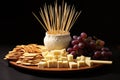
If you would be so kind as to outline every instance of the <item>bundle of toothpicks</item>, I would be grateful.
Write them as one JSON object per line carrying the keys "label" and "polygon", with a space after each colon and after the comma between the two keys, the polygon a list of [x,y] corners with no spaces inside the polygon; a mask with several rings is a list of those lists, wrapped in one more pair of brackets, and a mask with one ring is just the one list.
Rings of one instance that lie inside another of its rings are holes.
{"label": "bundle of toothpicks", "polygon": [[50,34],[63,34],[69,32],[73,25],[74,24],[81,13],[81,11],[76,11],[75,7],[73,4],[72,6],[67,4],[68,3],[64,2],[64,0],[62,1],[62,5],[58,5],[57,2],[57,0],[56,0],[54,4],[55,5],[47,5],[46,2],[43,8],[40,8],[40,9],[39,13],[43,21],[40,20],[37,15],[33,12],[32,13],[42,26],[46,31],[47,32]]}

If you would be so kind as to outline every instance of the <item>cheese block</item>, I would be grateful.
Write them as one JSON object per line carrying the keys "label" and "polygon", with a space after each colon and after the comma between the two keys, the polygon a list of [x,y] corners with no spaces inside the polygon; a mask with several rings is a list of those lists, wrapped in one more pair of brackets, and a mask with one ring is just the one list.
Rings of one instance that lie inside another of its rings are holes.
{"label": "cheese block", "polygon": [[67,61],[63,61],[63,68],[68,68],[69,66],[69,62]]}
{"label": "cheese block", "polygon": [[76,60],[79,61],[85,61],[85,59],[86,57],[82,55],[81,56],[77,56]]}
{"label": "cheese block", "polygon": [[69,62],[69,66],[71,70],[73,68],[78,68],[78,67],[76,62]]}
{"label": "cheese block", "polygon": [[73,61],[73,55],[69,54],[67,56],[67,60],[69,61]]}
{"label": "cheese block", "polygon": [[57,68],[57,60],[48,60],[47,62],[47,66],[50,68]]}
{"label": "cheese block", "polygon": [[[61,50],[51,50],[51,51],[42,52],[42,54],[45,59],[47,59],[47,60],[51,60],[51,59],[59,59],[60,60],[60,58],[62,58],[67,56],[67,53],[65,49],[61,49]],[[64,59],[65,59],[65,58]],[[62,59],[61,59],[62,60]]]}
{"label": "cheese block", "polygon": [[47,66],[47,62],[42,62],[42,61],[38,63],[38,68],[46,68]]}
{"label": "cheese block", "polygon": [[46,58],[44,59],[49,60],[51,60],[55,57],[51,55],[48,55],[44,57]]}
{"label": "cheese block", "polygon": [[86,66],[86,65],[85,61],[77,61],[77,64],[78,68]]}
{"label": "cheese block", "polygon": [[58,68],[62,68],[63,66],[63,61],[57,61],[57,66]]}

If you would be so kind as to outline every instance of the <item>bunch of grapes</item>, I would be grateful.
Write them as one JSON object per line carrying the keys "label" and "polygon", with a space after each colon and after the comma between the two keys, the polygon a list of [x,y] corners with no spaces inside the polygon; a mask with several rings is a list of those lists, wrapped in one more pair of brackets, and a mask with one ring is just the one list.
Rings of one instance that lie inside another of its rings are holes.
{"label": "bunch of grapes", "polygon": [[67,51],[68,53],[73,55],[75,59],[78,55],[79,56],[82,55],[91,57],[92,59],[96,59],[107,60],[111,58],[112,53],[108,47],[105,47],[105,41],[102,40],[97,38],[94,36],[93,37],[89,36],[84,32],[83,32],[78,36],[74,35],[73,37],[72,35],[72,39],[70,45],[67,49]]}

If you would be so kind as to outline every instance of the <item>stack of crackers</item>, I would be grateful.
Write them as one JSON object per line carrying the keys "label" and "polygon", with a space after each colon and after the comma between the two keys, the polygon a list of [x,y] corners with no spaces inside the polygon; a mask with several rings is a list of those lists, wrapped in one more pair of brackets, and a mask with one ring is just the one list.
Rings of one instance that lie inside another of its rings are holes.
{"label": "stack of crackers", "polygon": [[5,57],[4,59],[12,61],[16,61],[16,63],[26,65],[37,65],[38,62],[43,58],[42,53],[42,52],[46,51],[46,48],[42,45],[33,44],[30,44],[26,45],[18,45],[14,48],[13,49],[13,50],[8,52],[8,53]]}

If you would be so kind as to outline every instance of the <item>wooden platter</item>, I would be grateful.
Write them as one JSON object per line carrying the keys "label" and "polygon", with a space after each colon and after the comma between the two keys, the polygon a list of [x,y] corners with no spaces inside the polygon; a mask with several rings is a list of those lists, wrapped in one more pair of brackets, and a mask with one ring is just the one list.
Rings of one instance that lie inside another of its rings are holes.
{"label": "wooden platter", "polygon": [[101,64],[95,64],[92,66],[91,67],[87,66],[82,67],[78,68],[71,68],[73,69],[67,68],[39,68],[36,66],[28,66],[20,64],[17,64],[17,63],[13,61],[9,61],[10,65],[17,67],[17,68],[21,68],[26,70],[39,71],[53,71],[57,72],[68,71],[77,71],[84,70],[97,68],[103,65]]}

